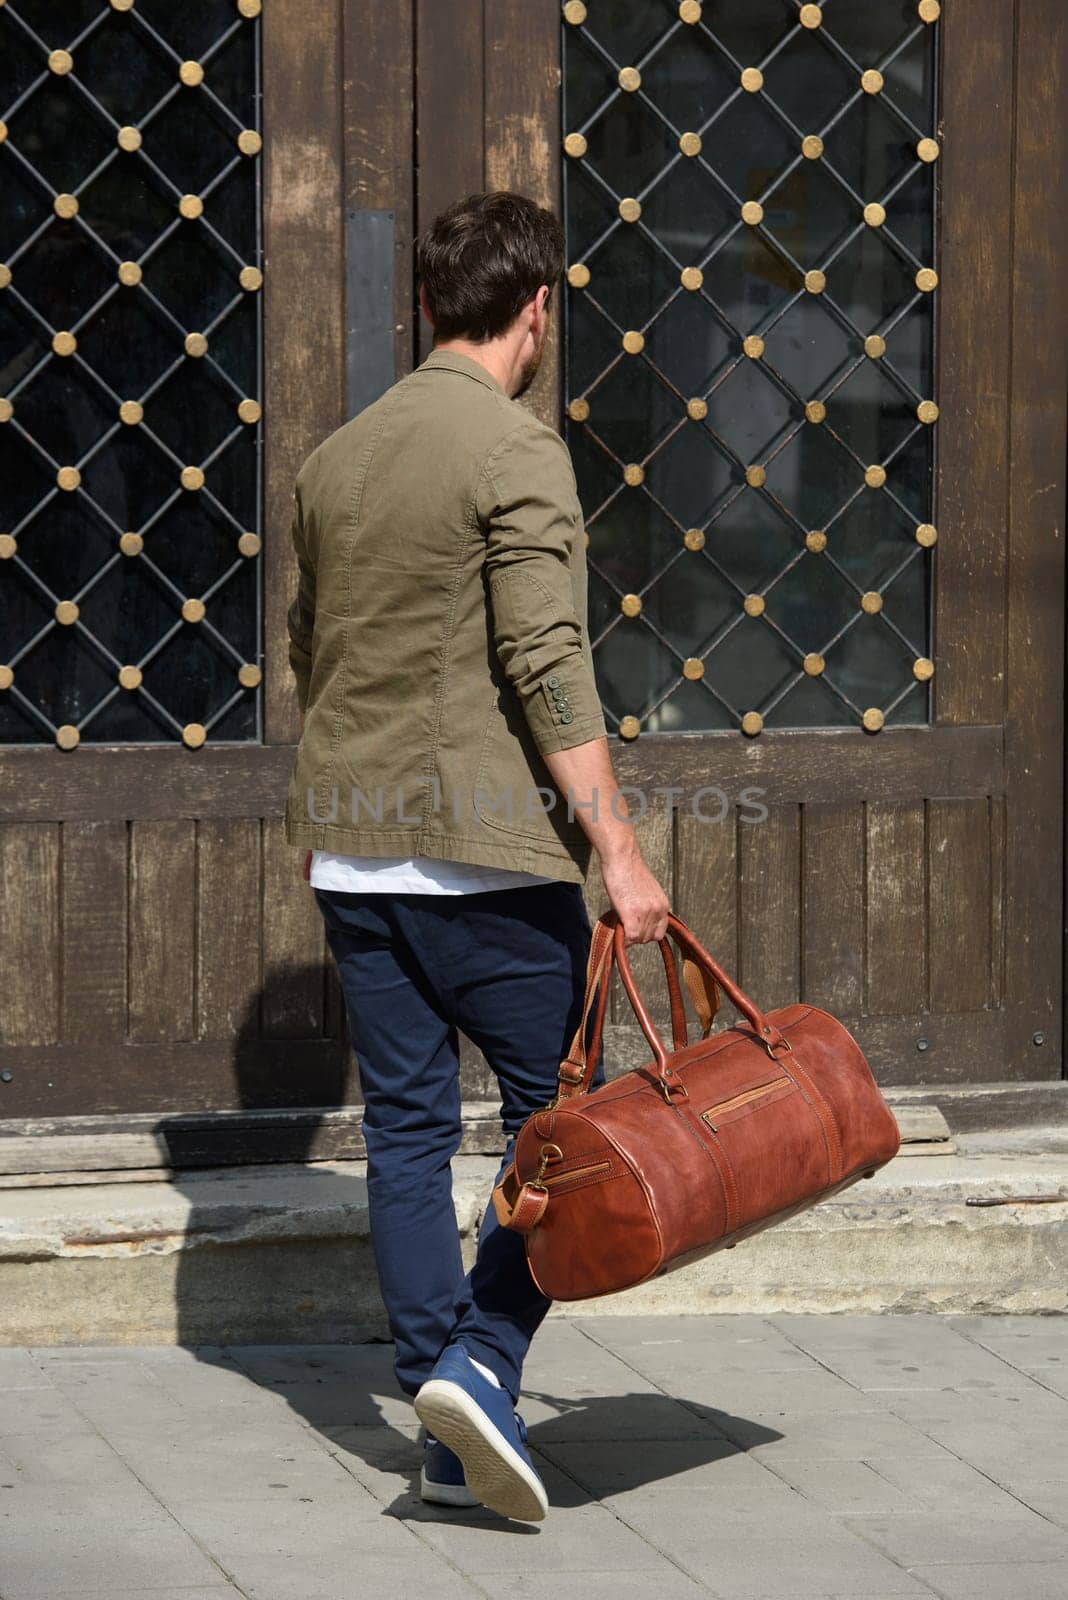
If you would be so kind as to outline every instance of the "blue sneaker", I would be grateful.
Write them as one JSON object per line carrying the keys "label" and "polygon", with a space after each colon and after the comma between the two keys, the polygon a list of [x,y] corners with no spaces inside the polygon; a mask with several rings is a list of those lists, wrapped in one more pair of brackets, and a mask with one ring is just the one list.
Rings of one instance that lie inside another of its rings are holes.
{"label": "blue sneaker", "polygon": [[547,1494],[531,1460],[527,1446],[525,1425],[515,1411],[508,1391],[492,1383],[479,1372],[461,1346],[450,1346],[444,1351],[414,1399],[415,1410],[430,1435],[453,1451],[462,1464],[466,1486],[479,1502],[506,1517],[532,1521],[544,1519],[548,1508]]}
{"label": "blue sneaker", "polygon": [[456,1507],[471,1508],[480,1503],[467,1487],[462,1464],[457,1456],[448,1447],[429,1434],[425,1439],[421,1478],[421,1496],[424,1501]]}

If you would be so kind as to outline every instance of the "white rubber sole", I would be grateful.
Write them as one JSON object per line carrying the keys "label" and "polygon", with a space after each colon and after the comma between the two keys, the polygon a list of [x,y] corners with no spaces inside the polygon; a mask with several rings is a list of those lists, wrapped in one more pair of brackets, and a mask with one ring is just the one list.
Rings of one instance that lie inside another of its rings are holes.
{"label": "white rubber sole", "polygon": [[462,1460],[468,1490],[478,1501],[503,1516],[526,1521],[542,1521],[548,1510],[547,1496],[539,1478],[495,1428],[473,1399],[459,1386],[446,1380],[431,1379],[424,1383],[414,1400],[415,1411],[429,1432]]}
{"label": "white rubber sole", "polygon": [[481,1503],[465,1485],[442,1484],[427,1479],[425,1468],[421,1468],[420,1480],[421,1498],[426,1502],[461,1508],[473,1508]]}

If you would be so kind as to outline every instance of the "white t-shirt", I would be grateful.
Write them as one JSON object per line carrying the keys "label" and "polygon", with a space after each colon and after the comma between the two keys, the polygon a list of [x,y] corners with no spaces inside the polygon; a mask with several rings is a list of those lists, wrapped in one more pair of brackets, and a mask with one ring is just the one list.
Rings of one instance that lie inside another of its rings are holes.
{"label": "white t-shirt", "polygon": [[313,888],[354,892],[456,894],[480,892],[560,881],[547,876],[456,861],[425,857],[364,857],[343,855],[321,850],[313,850],[310,881]]}

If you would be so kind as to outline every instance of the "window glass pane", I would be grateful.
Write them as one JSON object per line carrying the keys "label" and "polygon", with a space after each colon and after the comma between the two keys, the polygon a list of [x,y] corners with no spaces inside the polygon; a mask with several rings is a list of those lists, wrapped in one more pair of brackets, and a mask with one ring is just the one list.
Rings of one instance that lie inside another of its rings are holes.
{"label": "window glass pane", "polygon": [[928,721],[934,455],[933,375],[938,24],[922,19],[914,0],[799,8],[792,0],[720,0],[702,5],[601,0],[563,30],[564,195],[569,267],[566,315],[567,427],[589,534],[591,638],[608,724],[647,732],[728,728],[795,727],[921,724]]}

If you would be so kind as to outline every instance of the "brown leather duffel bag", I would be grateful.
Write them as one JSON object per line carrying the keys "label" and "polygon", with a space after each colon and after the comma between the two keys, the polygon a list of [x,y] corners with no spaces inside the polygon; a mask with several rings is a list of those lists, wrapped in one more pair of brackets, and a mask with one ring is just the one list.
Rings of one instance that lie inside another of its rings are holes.
{"label": "brown leather duffel bag", "polygon": [[[690,1044],[673,951],[667,939],[660,942],[669,989],[674,1049],[668,1052],[642,1001],[629,968],[621,923],[611,911],[597,921],[592,936],[583,1015],[568,1055],[560,1066],[558,1096],[546,1109],[531,1116],[520,1130],[511,1163],[492,1196],[499,1221],[523,1234],[532,1277],[545,1295],[564,1302],[619,1291],[745,1238],[838,1192],[888,1162],[899,1151],[900,1132],[858,1045],[846,1028],[826,1011],[802,1002],[764,1014],[727,976],[678,917],[671,916],[668,931],[685,956],[683,972],[703,1029],[702,1039]],[[587,1087],[598,1055],[613,959],[654,1058],[591,1092]],[[718,1003],[717,984],[744,1020],[711,1036],[707,1034]],[[598,988],[598,1002],[587,1046],[587,1023]]]}

